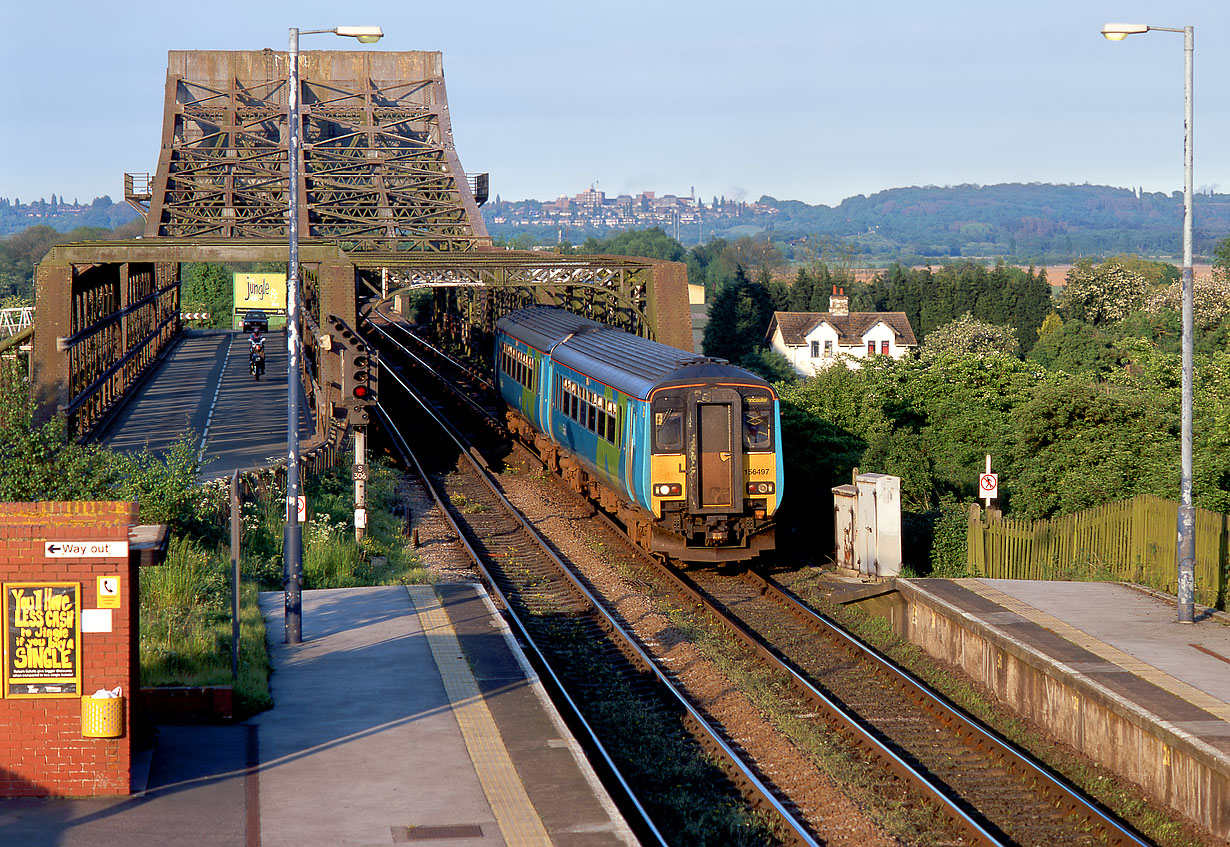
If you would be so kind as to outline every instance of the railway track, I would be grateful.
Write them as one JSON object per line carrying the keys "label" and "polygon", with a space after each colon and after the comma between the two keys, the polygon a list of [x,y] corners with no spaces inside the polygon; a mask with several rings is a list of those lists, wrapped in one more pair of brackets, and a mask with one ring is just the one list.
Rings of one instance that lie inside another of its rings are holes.
{"label": "railway track", "polygon": [[902,778],[928,786],[954,824],[977,843],[1046,847],[1050,845],[1144,845],[1149,843],[1025,753],[932,692],[926,686],[842,630],[836,623],[811,609],[770,578],[751,572],[729,576],[713,571],[694,571],[686,577],[664,569],[663,575],[700,601],[726,628],[789,675],[800,695]]}
{"label": "railway track", "polygon": [[[1047,771],[848,636],[828,620],[808,609],[775,583],[753,574],[728,575],[713,569],[697,570],[687,577],[650,559],[629,543],[620,557],[654,573],[654,578],[722,624],[780,676],[787,678],[803,702],[900,782],[913,797],[932,804],[946,820],[949,835],[933,834],[932,843],[1007,845],[1141,845],[1147,843]],[[569,615],[593,614],[580,606],[612,605],[595,597],[565,599],[542,587],[561,577],[548,577],[540,565],[527,564],[532,557],[520,536],[472,516],[480,494],[460,488],[447,499],[472,522],[470,532],[481,554],[522,571],[533,592]],[[799,809],[815,804],[792,795],[789,777],[778,777],[773,788],[781,793],[782,808]],[[511,604],[525,603],[517,587],[494,573],[492,579]],[[747,769],[751,776],[780,767],[768,758]],[[812,820],[799,831],[823,832],[823,826]],[[551,553],[553,573],[565,566]],[[655,652],[655,644],[648,645],[627,650]],[[678,673],[655,671],[678,683]],[[583,588],[582,580],[572,575],[566,579]],[[594,623],[603,632],[615,624]],[[603,545],[620,544],[613,534]],[[768,785],[758,788],[768,796]]]}
{"label": "railway track", "polygon": [[[489,583],[572,713],[570,722],[581,727],[581,735],[597,753],[602,768],[621,789],[622,805],[634,828],[651,843],[670,844],[620,769],[585,716],[585,693],[593,684],[595,661],[591,654],[579,667],[553,652],[551,645],[568,629],[566,642],[602,645],[599,666],[621,669],[627,688],[640,700],[657,701],[666,712],[682,716],[677,744],[692,743],[682,737],[682,726],[719,762],[731,785],[732,802],[736,789],[764,815],[772,818],[784,844],[819,845],[787,806],[776,798],[723,735],[669,683],[669,679],[618,620],[556,554],[549,543],[510,504],[479,454],[460,441],[452,453],[433,446],[428,456],[416,456],[399,424],[382,411],[382,419],[407,462],[418,468],[461,539]],[[682,821],[667,821],[665,832],[682,831]],[[431,404],[425,400],[422,409],[428,412]]]}

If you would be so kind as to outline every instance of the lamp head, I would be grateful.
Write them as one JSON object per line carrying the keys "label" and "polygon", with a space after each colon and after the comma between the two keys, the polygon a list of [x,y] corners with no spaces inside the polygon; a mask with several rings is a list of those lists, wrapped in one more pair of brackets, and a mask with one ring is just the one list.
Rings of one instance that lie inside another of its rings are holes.
{"label": "lamp head", "polygon": [[1101,30],[1101,33],[1106,39],[1114,41],[1122,41],[1129,35],[1143,33],[1149,31],[1149,26],[1141,24],[1115,23],[1106,23]]}
{"label": "lamp head", "polygon": [[382,38],[383,34],[381,27],[375,26],[339,26],[333,31],[340,36],[354,37],[361,43],[374,43],[378,41]]}

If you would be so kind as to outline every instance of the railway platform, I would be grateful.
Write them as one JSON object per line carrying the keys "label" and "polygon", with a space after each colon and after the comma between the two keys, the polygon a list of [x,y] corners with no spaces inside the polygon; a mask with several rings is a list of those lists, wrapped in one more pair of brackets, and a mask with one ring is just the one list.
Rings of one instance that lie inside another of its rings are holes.
{"label": "railway platform", "polygon": [[271,644],[273,708],[242,724],[219,726],[160,726],[146,783],[134,797],[81,800],[29,799],[0,800],[0,842],[36,847],[193,845],[197,847],[420,844],[429,847],[564,845],[599,847],[637,843],[549,700],[484,591],[476,585],[441,584],[304,591],[301,645],[284,644],[282,593],[261,596]]}
{"label": "railway platform", "polygon": [[834,590],[834,599],[864,603],[870,611],[889,617],[898,633],[936,657],[958,666],[1002,700],[1065,742],[1138,785],[1158,802],[1173,807],[1210,831],[1230,841],[1230,616],[1198,606],[1195,624],[1178,624],[1174,598],[1127,584],[989,579],[898,579],[893,593],[849,585]]}

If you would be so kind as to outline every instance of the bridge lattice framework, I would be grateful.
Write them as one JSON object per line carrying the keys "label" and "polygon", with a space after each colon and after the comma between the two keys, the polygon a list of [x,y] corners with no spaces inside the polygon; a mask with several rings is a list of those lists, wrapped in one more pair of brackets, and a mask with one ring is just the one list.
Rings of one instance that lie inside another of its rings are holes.
{"label": "bridge lattice framework", "polygon": [[[528,303],[551,303],[689,350],[692,344],[685,267],[679,263],[615,256],[571,256],[492,249],[479,209],[486,196],[486,173],[467,178],[454,148],[440,53],[425,52],[311,51],[301,54],[303,116],[298,217],[305,302],[300,338],[316,339],[332,313],[359,327],[359,304],[408,288],[433,287],[457,337],[476,346],[500,314]],[[173,51],[169,54],[162,146],[156,175],[125,175],[125,198],[147,218],[143,239],[62,245],[52,250],[36,268],[36,322],[31,367],[35,396],[45,411],[67,413],[72,433],[85,439],[169,350],[183,330],[179,286],[180,263],[285,262],[288,196],[286,53],[267,51]],[[339,363],[305,344],[303,384],[321,439],[338,440]],[[29,336],[29,330],[0,343],[0,351]]]}

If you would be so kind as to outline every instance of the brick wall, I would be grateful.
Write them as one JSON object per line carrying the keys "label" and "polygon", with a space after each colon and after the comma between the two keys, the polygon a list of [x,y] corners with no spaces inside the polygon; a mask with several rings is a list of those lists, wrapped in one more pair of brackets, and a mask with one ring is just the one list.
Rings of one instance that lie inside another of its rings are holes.
{"label": "brick wall", "polygon": [[[139,685],[137,655],[137,571],[126,556],[111,558],[53,558],[46,556],[46,541],[127,541],[130,528],[137,523],[137,504],[122,502],[56,502],[48,503],[0,503],[0,582],[71,582],[80,584],[80,610],[98,609],[97,577],[120,575],[119,607],[111,611],[111,632],[81,632],[81,692],[68,697],[0,698],[0,796],[81,796],[131,793],[132,697]],[[119,686],[123,689],[125,713],[121,738],[84,738],[81,732],[81,695]]]}

